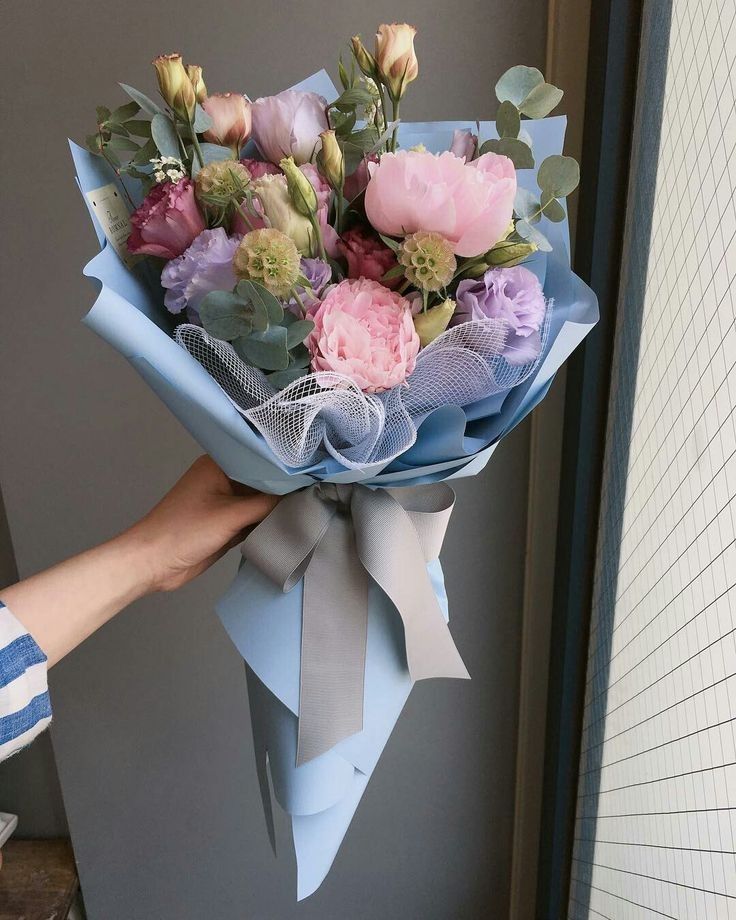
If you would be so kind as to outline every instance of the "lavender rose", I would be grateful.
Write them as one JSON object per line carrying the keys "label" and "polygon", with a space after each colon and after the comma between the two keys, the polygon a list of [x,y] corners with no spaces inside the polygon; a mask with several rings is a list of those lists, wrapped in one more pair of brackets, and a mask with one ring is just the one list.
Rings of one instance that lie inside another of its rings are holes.
{"label": "lavender rose", "polygon": [[200,325],[198,308],[205,295],[215,290],[232,290],[237,280],[232,267],[233,257],[241,237],[228,237],[223,228],[202,231],[185,252],[165,266],[161,278],[162,286],[167,289],[164,300],[165,305],[171,313],[180,313],[186,309],[189,321]]}
{"label": "lavender rose", "polygon": [[458,286],[456,297],[457,307],[451,325],[487,318],[504,319],[511,329],[503,354],[510,364],[522,364],[534,361],[541,351],[540,332],[547,306],[541,285],[535,274],[522,266],[510,268],[497,268],[488,270],[481,279],[462,281]]}
{"label": "lavender rose", "polygon": [[[307,311],[315,309],[319,304],[322,293],[331,280],[332,276],[331,266],[326,262],[318,258],[300,258],[300,271],[310,284],[310,289],[306,290],[298,285],[296,289]],[[295,315],[302,316],[302,309],[298,302],[292,298],[286,305]]]}
{"label": "lavender rose", "polygon": [[252,105],[252,136],[264,156],[274,164],[278,164],[285,157],[292,156],[298,165],[307,163],[320,143],[320,134],[329,128],[326,113],[326,100],[317,94],[295,90],[286,90],[276,95],[257,99]]}

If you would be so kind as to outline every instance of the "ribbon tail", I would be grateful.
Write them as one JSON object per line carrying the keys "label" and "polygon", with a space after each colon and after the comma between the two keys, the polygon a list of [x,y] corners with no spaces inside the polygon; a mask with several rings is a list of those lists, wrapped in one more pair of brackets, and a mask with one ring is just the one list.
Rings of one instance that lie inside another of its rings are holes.
{"label": "ribbon tail", "polygon": [[353,515],[359,557],[366,570],[390,598],[398,610],[404,624],[408,669],[413,680],[440,677],[470,679],[469,674],[456,647],[441,611],[426,569],[427,564],[415,526],[403,507],[383,490],[356,490],[353,496]]}
{"label": "ribbon tail", "polygon": [[362,730],[368,601],[368,576],[357,555],[354,531],[350,517],[337,513],[312,555],[304,580],[297,766],[315,758],[329,750],[342,740]]}

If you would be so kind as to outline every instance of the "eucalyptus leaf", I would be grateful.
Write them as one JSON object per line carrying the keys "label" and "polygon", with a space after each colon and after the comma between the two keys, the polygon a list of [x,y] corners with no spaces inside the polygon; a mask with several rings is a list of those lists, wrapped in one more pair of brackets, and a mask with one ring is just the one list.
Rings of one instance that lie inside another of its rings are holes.
{"label": "eucalyptus leaf", "polygon": [[540,166],[537,176],[537,181],[540,188],[547,197],[554,198],[563,198],[570,194],[578,185],[580,177],[580,168],[575,158],[559,155],[552,155],[544,160]]}
{"label": "eucalyptus leaf", "polygon": [[139,150],[139,145],[135,141],[128,137],[114,135],[106,144],[106,149],[112,149],[117,151],[130,152]]}
{"label": "eucalyptus leaf", "polygon": [[131,135],[142,137],[151,137],[151,121],[144,119],[133,119],[126,121],[124,126]]}
{"label": "eucalyptus leaf", "polygon": [[372,94],[367,90],[361,87],[357,86],[345,90],[332,104],[332,107],[340,109],[348,108],[360,105],[364,106],[372,104],[374,100]]}
{"label": "eucalyptus leaf", "polygon": [[296,380],[303,376],[308,372],[305,368],[301,368],[296,366],[291,366],[287,369],[282,371],[276,371],[266,375],[266,379],[275,389],[280,391],[284,389]]}
{"label": "eucalyptus leaf", "polygon": [[479,156],[489,151],[509,157],[512,161],[516,169],[525,169],[534,167],[534,159],[531,149],[524,143],[517,138],[504,138],[488,140],[480,147]]}
{"label": "eucalyptus leaf", "polygon": [[133,158],[132,163],[137,166],[141,166],[148,165],[151,159],[155,157],[158,151],[155,143],[152,139],[148,139],[145,144],[141,147]]}
{"label": "eucalyptus leaf", "polygon": [[518,221],[516,224],[516,232],[524,239],[536,245],[539,250],[547,252],[552,251],[552,246],[544,235],[535,227],[524,221]]}
{"label": "eucalyptus leaf", "polygon": [[558,105],[564,95],[563,91],[551,84],[543,83],[535,86],[519,106],[521,113],[532,119],[544,118]]}
{"label": "eucalyptus leaf", "polygon": [[237,338],[233,342],[233,346],[238,354],[245,360],[254,366],[263,370],[272,371],[285,371],[289,366],[289,353],[287,347],[287,329],[282,326],[273,326],[266,331]]}
{"label": "eucalyptus leaf", "polygon": [[[204,160],[205,164],[225,160],[232,160],[233,156],[232,150],[228,147],[222,147],[218,144],[200,144],[199,148],[202,152],[202,156]],[[201,168],[199,161],[195,155],[192,167],[192,178],[193,180]]]}
{"label": "eucalyptus leaf", "polygon": [[496,126],[500,138],[517,138],[520,130],[520,118],[519,111],[513,102],[506,100],[499,107],[496,118]]}
{"label": "eucalyptus leaf", "polygon": [[115,135],[125,137],[130,137],[129,133],[125,127],[125,126],[109,122],[106,126],[107,132],[108,130],[111,135]]}
{"label": "eucalyptus leaf", "polygon": [[110,109],[104,106],[96,106],[96,116],[98,125],[105,124],[109,119],[111,114]]}
{"label": "eucalyptus leaf", "polygon": [[341,84],[344,90],[349,89],[352,85],[348,75],[341,56],[338,63],[338,72]]}
{"label": "eucalyptus leaf", "polygon": [[287,329],[287,348],[291,349],[302,343],[314,328],[315,324],[312,320],[297,320],[289,325]]}
{"label": "eucalyptus leaf", "polygon": [[518,107],[536,86],[544,83],[544,76],[537,68],[529,67],[522,65],[518,65],[511,68],[504,73],[496,84],[495,91],[499,102],[509,101]]}
{"label": "eucalyptus leaf", "polygon": [[109,116],[108,121],[118,124],[123,124],[137,115],[140,110],[139,105],[135,100],[117,107]]}
{"label": "eucalyptus leaf", "polygon": [[518,217],[524,220],[529,220],[533,215],[540,213],[541,205],[539,199],[532,193],[520,186],[517,189],[514,204],[514,211]]}
{"label": "eucalyptus leaf", "polygon": [[162,157],[180,158],[180,150],[178,137],[172,121],[168,116],[161,114],[155,114],[151,122],[151,134],[157,149],[160,153]]}
{"label": "eucalyptus leaf", "polygon": [[138,104],[142,110],[153,116],[157,114],[165,114],[163,108],[144,94],[131,86],[123,83],[119,84],[126,94]]}
{"label": "eucalyptus leaf", "polygon": [[99,155],[101,152],[101,142],[99,134],[91,134],[86,137],[85,142],[86,146],[91,152]]}
{"label": "eucalyptus leaf", "polygon": [[244,300],[232,292],[228,291],[213,291],[206,295],[199,306],[199,314],[206,332],[216,338],[227,341],[232,341],[244,336],[248,336],[252,330],[251,312]]}
{"label": "eucalyptus leaf", "polygon": [[263,310],[268,319],[269,323],[274,324],[280,323],[284,315],[283,307],[276,297],[272,294],[262,285],[257,282],[250,280],[241,280],[237,285],[236,290],[239,295],[254,305],[258,304]]}
{"label": "eucalyptus leaf", "polygon": [[561,222],[565,220],[567,215],[565,210],[561,203],[556,198],[550,198],[544,205],[544,216],[554,222]]}
{"label": "eucalyptus leaf", "polygon": [[193,128],[196,133],[202,133],[210,129],[213,125],[212,119],[198,102],[196,105],[193,124]]}
{"label": "eucalyptus leaf", "polygon": [[311,354],[305,345],[301,344],[291,348],[291,365],[300,368],[308,368],[311,363]]}

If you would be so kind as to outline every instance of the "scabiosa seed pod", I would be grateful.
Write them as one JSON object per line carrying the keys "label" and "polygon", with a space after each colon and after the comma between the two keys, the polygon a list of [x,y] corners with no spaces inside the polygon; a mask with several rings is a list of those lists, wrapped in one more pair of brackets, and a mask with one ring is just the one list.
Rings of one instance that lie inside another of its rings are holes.
{"label": "scabiosa seed pod", "polygon": [[253,230],[244,236],[233,258],[233,268],[237,277],[259,282],[276,297],[285,298],[290,294],[299,276],[300,266],[300,255],[294,242],[288,236],[273,228]]}
{"label": "scabiosa seed pod", "polygon": [[224,207],[234,201],[241,202],[251,179],[248,169],[237,160],[231,159],[211,162],[205,165],[197,174],[195,180],[196,198],[203,204],[215,207]]}
{"label": "scabiosa seed pod", "polygon": [[406,237],[399,250],[399,262],[405,269],[406,278],[421,290],[431,292],[437,291],[447,286],[454,276],[457,265],[451,243],[438,233],[426,231],[418,231]]}

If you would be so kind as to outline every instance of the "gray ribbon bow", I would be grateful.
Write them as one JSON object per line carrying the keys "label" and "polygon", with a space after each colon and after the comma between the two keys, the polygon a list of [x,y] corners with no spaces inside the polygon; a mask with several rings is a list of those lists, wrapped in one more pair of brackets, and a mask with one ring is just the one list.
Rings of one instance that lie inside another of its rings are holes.
{"label": "gray ribbon bow", "polygon": [[248,535],[241,548],[242,554],[287,593],[304,577],[297,766],[323,754],[344,738],[362,730],[369,577],[376,581],[396,606],[404,625],[408,668],[413,681],[433,677],[469,678],[436,598],[426,566],[438,557],[454,502],[454,492],[442,483],[399,489],[372,489],[359,485],[337,485],[323,483],[285,496],[270,515]]}

